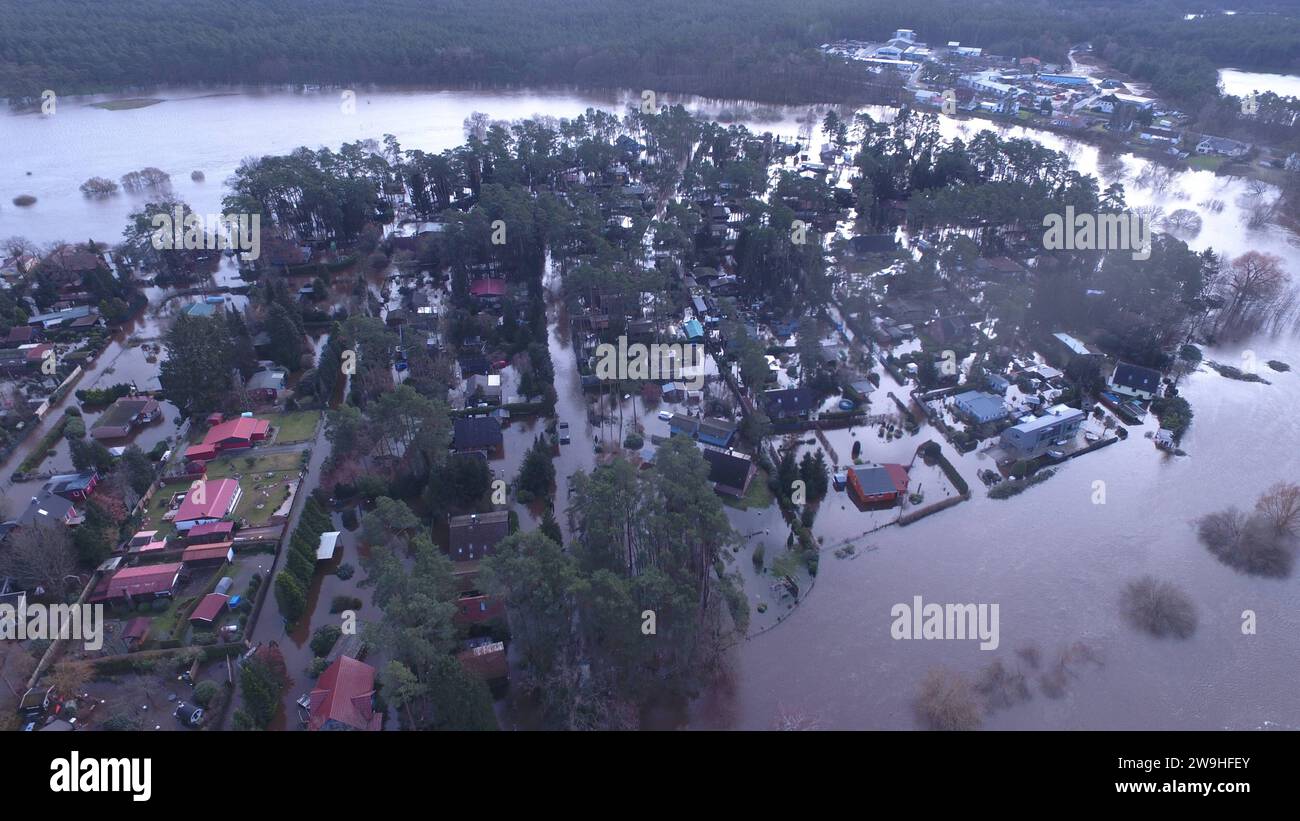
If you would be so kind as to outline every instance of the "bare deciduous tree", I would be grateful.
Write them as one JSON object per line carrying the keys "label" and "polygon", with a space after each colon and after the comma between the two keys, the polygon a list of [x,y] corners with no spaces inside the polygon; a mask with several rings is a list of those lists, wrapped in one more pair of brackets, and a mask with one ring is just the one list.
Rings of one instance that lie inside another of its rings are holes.
{"label": "bare deciduous tree", "polygon": [[1300,526],[1300,485],[1286,482],[1276,482],[1259,499],[1256,504],[1256,510],[1266,518],[1280,534],[1294,535]]}
{"label": "bare deciduous tree", "polygon": [[10,576],[25,588],[32,589],[39,587],[60,593],[64,592],[67,577],[74,575],[77,568],[76,557],[67,527],[37,525],[18,529],[11,535],[6,549],[0,552],[0,576]]}

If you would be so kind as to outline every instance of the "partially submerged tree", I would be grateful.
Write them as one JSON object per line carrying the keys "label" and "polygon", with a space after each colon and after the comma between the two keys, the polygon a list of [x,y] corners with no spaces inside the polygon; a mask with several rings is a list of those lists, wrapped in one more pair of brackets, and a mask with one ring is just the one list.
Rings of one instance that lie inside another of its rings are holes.
{"label": "partially submerged tree", "polygon": [[1197,617],[1194,604],[1179,588],[1168,582],[1162,582],[1149,575],[1127,583],[1121,596],[1121,607],[1124,617],[1135,627],[1157,637],[1188,638],[1194,633],[1197,625]]}

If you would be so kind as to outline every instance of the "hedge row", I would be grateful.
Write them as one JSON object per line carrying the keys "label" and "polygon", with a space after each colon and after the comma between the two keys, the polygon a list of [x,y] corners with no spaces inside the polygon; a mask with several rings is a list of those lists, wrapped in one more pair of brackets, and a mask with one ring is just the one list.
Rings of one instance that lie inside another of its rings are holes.
{"label": "hedge row", "polygon": [[285,563],[275,579],[275,592],[282,616],[290,624],[295,623],[303,616],[306,607],[307,591],[315,571],[316,555],[321,534],[332,529],[330,516],[315,496],[308,498],[296,527],[291,537]]}

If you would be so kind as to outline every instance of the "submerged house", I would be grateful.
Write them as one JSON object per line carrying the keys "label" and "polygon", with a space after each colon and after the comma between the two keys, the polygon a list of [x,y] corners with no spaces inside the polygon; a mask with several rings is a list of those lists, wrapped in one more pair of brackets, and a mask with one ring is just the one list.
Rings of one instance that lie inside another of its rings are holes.
{"label": "submerged house", "polygon": [[847,473],[847,488],[851,497],[861,506],[895,504],[907,491],[909,479],[906,467],[900,464],[890,464],[872,465],[854,465]]}
{"label": "submerged house", "polygon": [[999,395],[975,391],[967,391],[953,396],[953,404],[959,415],[971,422],[978,424],[985,424],[998,421],[1006,417],[1008,413],[1004,400]]}
{"label": "submerged house", "polygon": [[1108,381],[1109,388],[1116,393],[1144,400],[1150,400],[1159,394],[1162,375],[1156,370],[1119,361]]}
{"label": "submerged house", "polygon": [[1076,435],[1086,418],[1086,414],[1081,410],[1062,405],[1058,405],[1049,409],[1046,414],[1033,420],[1016,425],[1002,432],[1000,443],[1003,448],[1013,455],[1026,458],[1036,457],[1044,452],[1055,442],[1072,438]]}
{"label": "submerged house", "polygon": [[713,485],[716,492],[736,497],[743,497],[757,472],[757,466],[749,455],[732,450],[705,446],[703,450],[703,457],[710,466],[709,480]]}
{"label": "submerged house", "polygon": [[309,713],[306,723],[308,730],[353,730],[376,731],[381,729],[383,716],[374,706],[376,668],[346,655],[342,655],[321,674],[316,687],[306,697]]}

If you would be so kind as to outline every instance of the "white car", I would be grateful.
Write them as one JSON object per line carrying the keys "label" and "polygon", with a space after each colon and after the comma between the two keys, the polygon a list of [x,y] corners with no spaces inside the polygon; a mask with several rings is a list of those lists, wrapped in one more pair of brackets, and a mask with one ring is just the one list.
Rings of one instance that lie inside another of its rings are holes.
{"label": "white car", "polygon": [[662,420],[667,421],[671,420],[674,414],[666,410],[662,410],[658,412],[658,418]]}

